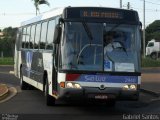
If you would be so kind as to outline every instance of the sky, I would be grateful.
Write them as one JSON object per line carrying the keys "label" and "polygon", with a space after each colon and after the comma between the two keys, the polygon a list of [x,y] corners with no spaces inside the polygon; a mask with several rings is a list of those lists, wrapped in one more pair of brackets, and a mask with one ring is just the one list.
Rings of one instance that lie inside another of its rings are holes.
{"label": "sky", "polygon": [[[12,27],[19,27],[21,22],[29,19],[36,16],[36,12],[33,1],[31,0],[0,0],[0,29],[11,26]],[[48,0],[48,1],[50,4],[50,6],[45,5],[41,5],[39,6],[40,10],[40,13],[43,13],[49,11],[54,8],[60,7],[71,6],[97,6],[108,7],[119,8],[120,6],[120,0]],[[146,26],[147,26],[156,20],[160,20],[160,0],[146,0],[146,13],[145,11],[146,17],[144,18],[146,18],[145,22]],[[127,9],[127,3],[130,2],[131,8],[132,9],[138,11],[140,19],[140,20],[143,24],[143,1],[145,0],[122,0],[123,9]]]}

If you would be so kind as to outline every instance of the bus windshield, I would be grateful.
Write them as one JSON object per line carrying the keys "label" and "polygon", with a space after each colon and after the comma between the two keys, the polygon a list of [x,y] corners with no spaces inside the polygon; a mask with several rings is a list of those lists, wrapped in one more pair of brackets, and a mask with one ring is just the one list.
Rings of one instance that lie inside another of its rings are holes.
{"label": "bus windshield", "polygon": [[136,39],[140,38],[138,31],[139,31],[138,26],[138,25],[113,24],[103,23],[90,23],[88,22],[84,24],[83,22],[65,22],[65,26],[61,43],[61,53],[60,68],[63,70],[68,70],[89,71],[101,71],[122,72],[139,72],[138,54],[137,45]]}

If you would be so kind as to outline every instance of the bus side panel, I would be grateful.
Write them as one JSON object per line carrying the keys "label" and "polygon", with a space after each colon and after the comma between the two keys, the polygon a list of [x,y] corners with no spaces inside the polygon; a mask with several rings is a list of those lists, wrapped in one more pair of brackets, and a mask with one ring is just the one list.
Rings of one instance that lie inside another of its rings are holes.
{"label": "bus side panel", "polygon": [[27,77],[28,81],[26,79],[26,82],[30,84],[29,81],[33,83],[35,87],[36,87],[41,90],[43,90],[43,77],[44,69],[43,64],[42,53],[38,52],[39,51],[26,50],[22,50],[22,70],[23,76]]}
{"label": "bus side panel", "polygon": [[14,73],[17,78],[18,76],[18,70],[19,58],[19,54],[17,49],[15,48],[14,61]]}
{"label": "bus side panel", "polygon": [[47,71],[47,77],[49,85],[49,94],[52,95],[52,93],[53,89],[52,89],[54,85],[52,80],[53,70],[52,72],[53,65],[53,61],[52,52],[48,53],[43,53],[43,62],[44,70]]}
{"label": "bus side panel", "polygon": [[19,79],[20,77],[20,68],[22,63],[21,56],[21,51],[18,51],[17,54],[17,58],[16,56],[17,60],[16,62],[18,62],[14,64],[16,64],[16,72],[17,70],[16,75]]}

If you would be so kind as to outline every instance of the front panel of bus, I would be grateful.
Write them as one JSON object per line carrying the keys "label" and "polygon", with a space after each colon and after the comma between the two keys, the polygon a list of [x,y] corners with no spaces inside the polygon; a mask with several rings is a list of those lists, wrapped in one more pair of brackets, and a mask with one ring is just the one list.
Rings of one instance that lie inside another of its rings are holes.
{"label": "front panel of bus", "polygon": [[[138,99],[138,95],[140,86],[140,43],[139,22],[137,13],[134,11],[129,11],[117,9],[97,8],[66,8],[64,16],[64,21],[63,25],[64,27],[59,49],[60,53],[59,59],[59,64],[58,81],[60,85],[59,88],[59,93],[60,97],[81,97],[97,99],[108,99],[112,98],[119,99],[130,99],[134,100]],[[106,35],[110,35],[108,34],[112,34],[112,42],[108,43],[109,49],[105,43],[110,41],[105,39]],[[119,46],[117,47],[113,44],[118,44]],[[64,86],[61,86],[63,82]]]}

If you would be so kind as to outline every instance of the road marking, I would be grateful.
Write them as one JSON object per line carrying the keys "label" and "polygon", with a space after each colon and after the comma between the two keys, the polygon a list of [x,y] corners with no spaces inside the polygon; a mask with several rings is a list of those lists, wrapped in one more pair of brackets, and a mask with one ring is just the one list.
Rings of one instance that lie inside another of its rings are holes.
{"label": "road marking", "polygon": [[9,72],[0,72],[0,74],[13,74],[15,73],[11,71]]}
{"label": "road marking", "polygon": [[159,97],[151,99],[151,103],[152,102],[160,101],[160,95]]}
{"label": "road marking", "polygon": [[0,72],[0,74],[11,74],[8,72]]}
{"label": "road marking", "polygon": [[14,74],[14,71],[9,71],[10,74]]}

